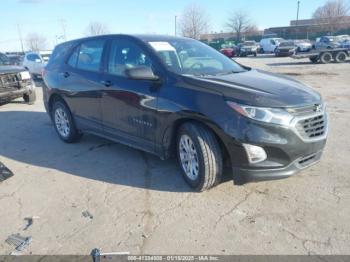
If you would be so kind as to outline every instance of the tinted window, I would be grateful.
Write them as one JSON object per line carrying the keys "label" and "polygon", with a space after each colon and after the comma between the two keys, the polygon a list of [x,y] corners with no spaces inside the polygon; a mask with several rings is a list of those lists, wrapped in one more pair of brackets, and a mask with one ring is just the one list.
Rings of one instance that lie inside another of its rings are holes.
{"label": "tinted window", "polygon": [[79,52],[77,64],[77,68],[84,70],[93,71],[99,71],[100,67],[104,44],[105,40],[100,39],[98,40],[92,40],[82,43],[80,47]]}
{"label": "tinted window", "polygon": [[79,54],[80,46],[76,48],[75,48],[74,52],[71,55],[68,61],[68,64],[73,67],[75,68],[77,65],[78,58]]}
{"label": "tinted window", "polygon": [[31,61],[35,61],[37,59],[41,60],[39,56],[36,54],[29,54],[27,57],[28,60]]}
{"label": "tinted window", "polygon": [[125,70],[131,68],[142,66],[147,66],[151,67],[151,62],[150,60],[138,45],[133,42],[129,40],[122,39],[118,40],[117,39],[112,41],[108,65],[108,72],[111,74],[121,76],[125,76]]}
{"label": "tinted window", "polygon": [[48,67],[49,67],[55,64],[60,62],[65,57],[67,53],[73,45],[73,43],[71,42],[67,43],[66,43],[56,46],[52,54],[49,59]]}

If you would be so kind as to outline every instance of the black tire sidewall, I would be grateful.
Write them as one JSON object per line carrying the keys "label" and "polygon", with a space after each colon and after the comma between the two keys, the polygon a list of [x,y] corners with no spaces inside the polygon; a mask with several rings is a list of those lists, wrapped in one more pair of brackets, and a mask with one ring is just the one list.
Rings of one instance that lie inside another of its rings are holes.
{"label": "black tire sidewall", "polygon": [[[347,56],[345,52],[340,52],[336,54],[335,58],[336,62],[341,63],[346,61],[346,58]],[[344,56],[344,59],[339,59],[339,56],[342,55]]]}
{"label": "black tire sidewall", "polygon": [[[324,52],[321,56],[320,61],[323,63],[330,63],[332,59],[332,55],[330,53],[326,52],[325,54]],[[330,59],[328,60],[324,59],[328,56]]]}

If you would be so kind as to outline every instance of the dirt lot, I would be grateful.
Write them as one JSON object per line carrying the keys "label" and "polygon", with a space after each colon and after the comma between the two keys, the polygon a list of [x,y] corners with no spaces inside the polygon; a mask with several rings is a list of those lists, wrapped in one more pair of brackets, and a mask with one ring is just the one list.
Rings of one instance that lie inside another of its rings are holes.
{"label": "dirt lot", "polygon": [[[0,160],[16,174],[0,184],[0,254],[8,254],[14,249],[4,242],[8,235],[16,233],[33,237],[33,242],[22,254],[89,254],[93,248],[99,247],[106,251],[128,251],[134,254],[291,254],[350,254],[350,141],[349,137],[350,123],[350,64],[313,65],[289,58],[261,57],[237,59],[243,64],[289,75],[302,81],[319,91],[327,102],[330,121],[329,139],[322,161],[317,165],[289,179],[236,186],[229,180],[208,192],[195,193],[186,185],[174,160],[162,161],[148,154],[92,136],[85,136],[79,144],[70,145],[62,143],[58,138],[43,107],[40,88],[38,88],[39,100],[32,107],[19,101],[0,106]],[[39,216],[32,226],[23,231],[26,224],[24,217]],[[81,215],[86,209],[93,215],[92,220]]]}

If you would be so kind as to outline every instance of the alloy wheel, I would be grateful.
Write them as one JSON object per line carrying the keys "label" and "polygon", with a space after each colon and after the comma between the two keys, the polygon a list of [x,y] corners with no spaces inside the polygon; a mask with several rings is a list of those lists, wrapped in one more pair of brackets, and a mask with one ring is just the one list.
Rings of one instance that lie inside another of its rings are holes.
{"label": "alloy wheel", "polygon": [[195,180],[198,178],[199,174],[199,166],[198,155],[194,144],[191,138],[187,135],[182,135],[179,142],[179,152],[181,164],[184,171],[187,177],[191,180]]}
{"label": "alloy wheel", "polygon": [[61,136],[66,138],[67,137],[69,136],[70,132],[70,124],[67,113],[61,108],[60,107],[56,109],[54,116],[55,124],[58,131]]}

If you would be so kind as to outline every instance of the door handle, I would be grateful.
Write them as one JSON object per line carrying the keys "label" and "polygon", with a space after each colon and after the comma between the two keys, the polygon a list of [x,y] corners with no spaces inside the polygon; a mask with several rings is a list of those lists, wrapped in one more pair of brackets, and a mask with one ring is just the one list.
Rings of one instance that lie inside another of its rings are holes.
{"label": "door handle", "polygon": [[104,80],[106,81],[101,81],[101,84],[105,85],[104,86],[108,87],[112,86],[112,82],[108,80]]}
{"label": "door handle", "polygon": [[66,72],[62,75],[66,78],[68,78],[70,76],[69,72]]}

